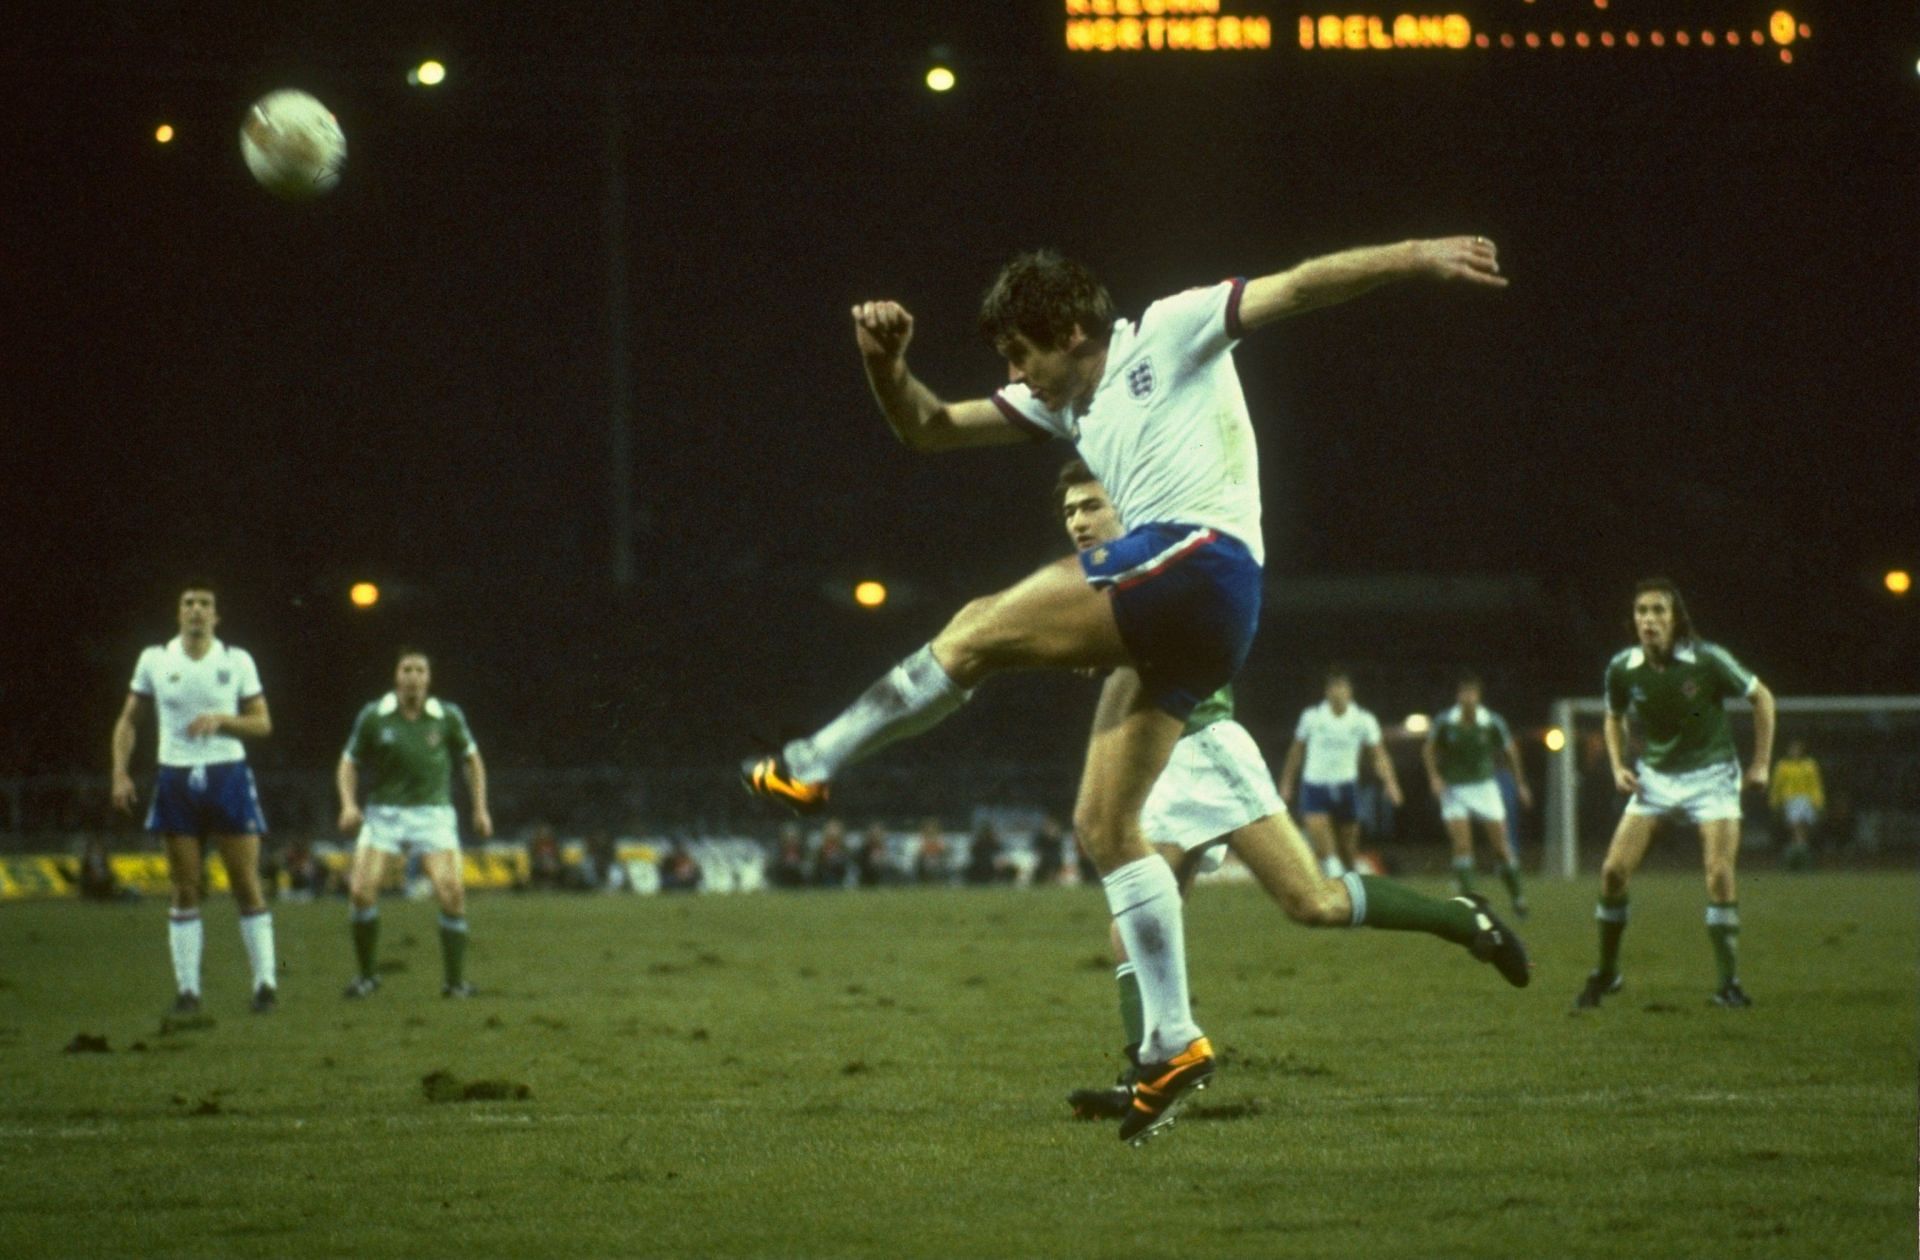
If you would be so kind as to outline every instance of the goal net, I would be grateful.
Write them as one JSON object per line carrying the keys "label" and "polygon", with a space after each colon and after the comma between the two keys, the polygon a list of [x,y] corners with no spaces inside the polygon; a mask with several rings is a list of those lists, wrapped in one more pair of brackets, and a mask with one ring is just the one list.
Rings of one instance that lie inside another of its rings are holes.
{"label": "goal net", "polygon": [[[1868,863],[1920,855],[1920,696],[1779,697],[1774,756],[1776,766],[1798,739],[1820,770],[1825,799],[1811,839],[1822,860]],[[1604,702],[1595,696],[1557,700],[1552,709],[1553,729],[1562,735],[1550,756],[1542,873],[1572,879],[1585,868],[1597,867],[1625,802],[1614,789],[1603,737]],[[1743,848],[1768,848],[1781,844],[1785,823],[1761,792],[1744,792]],[[1743,765],[1752,750],[1752,710],[1744,701],[1728,704]],[[1638,726],[1630,725],[1629,757],[1638,751]]]}

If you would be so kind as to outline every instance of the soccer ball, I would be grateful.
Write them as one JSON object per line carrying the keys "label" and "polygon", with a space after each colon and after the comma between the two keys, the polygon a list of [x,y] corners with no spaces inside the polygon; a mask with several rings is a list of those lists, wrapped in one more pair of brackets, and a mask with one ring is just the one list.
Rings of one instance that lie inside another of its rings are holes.
{"label": "soccer ball", "polygon": [[266,95],[251,106],[240,128],[240,151],[253,177],[271,193],[289,200],[306,200],[327,192],[337,184],[346,155],[346,138],[333,114],[313,96],[297,90],[280,90]]}

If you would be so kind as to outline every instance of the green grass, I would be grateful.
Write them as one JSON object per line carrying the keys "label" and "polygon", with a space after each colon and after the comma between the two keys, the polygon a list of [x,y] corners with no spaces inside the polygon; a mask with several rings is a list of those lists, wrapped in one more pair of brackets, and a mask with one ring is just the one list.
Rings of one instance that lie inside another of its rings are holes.
{"label": "green grass", "polygon": [[[159,1033],[169,990],[163,908],[34,903],[0,910],[0,1256],[833,1256],[1740,1257],[1912,1255],[1916,1148],[1916,881],[1910,876],[1761,876],[1742,887],[1744,974],[1756,1008],[1726,1013],[1704,1003],[1713,978],[1697,876],[1639,880],[1623,959],[1629,987],[1598,1013],[1568,1014],[1594,949],[1590,885],[1534,887],[1534,987],[1514,992],[1456,948],[1419,936],[1293,928],[1252,888],[1202,888],[1187,917],[1198,1010],[1227,1066],[1170,1135],[1138,1152],[1066,1114],[1065,1089],[1111,1079],[1119,1038],[1099,895],[1081,890],[632,899],[483,897],[472,906],[474,1002],[442,1001],[431,907],[385,905],[386,957],[404,965],[364,1004],[339,999],[351,958],[342,904],[279,907],[283,1009],[250,1016],[230,901],[209,909],[207,1029]],[[429,1103],[420,1079],[434,1070],[528,1085],[530,1098]],[[62,1054],[78,1032],[105,1034],[112,1054]]]}

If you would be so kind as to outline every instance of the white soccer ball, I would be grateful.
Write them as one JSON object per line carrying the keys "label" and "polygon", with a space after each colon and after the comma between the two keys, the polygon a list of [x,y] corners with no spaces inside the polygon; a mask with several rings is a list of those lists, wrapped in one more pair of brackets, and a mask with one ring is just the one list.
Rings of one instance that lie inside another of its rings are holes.
{"label": "white soccer ball", "polygon": [[251,106],[240,128],[240,145],[243,158],[255,179],[272,194],[291,200],[306,200],[331,190],[338,182],[346,154],[346,139],[334,115],[315,97],[299,90],[280,90],[266,95]]}

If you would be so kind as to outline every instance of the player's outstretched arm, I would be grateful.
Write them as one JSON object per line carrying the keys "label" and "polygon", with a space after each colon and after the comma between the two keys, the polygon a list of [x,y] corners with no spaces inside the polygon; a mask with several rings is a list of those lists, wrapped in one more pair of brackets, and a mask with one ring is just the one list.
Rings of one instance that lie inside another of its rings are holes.
{"label": "player's outstretched arm", "polygon": [[1603,730],[1605,743],[1617,790],[1626,795],[1636,795],[1639,787],[1637,776],[1625,761],[1626,734],[1624,716],[1609,710],[1605,717]]}
{"label": "player's outstretched arm", "polygon": [[187,727],[188,734],[198,736],[218,733],[242,739],[261,739],[271,735],[272,725],[264,695],[259,695],[243,701],[240,714],[204,713],[191,720]]}
{"label": "player's outstretched arm", "polygon": [[1769,781],[1776,721],[1776,701],[1770,690],[1756,679],[1750,698],[1754,712],[1755,742],[1753,756],[1745,775],[1746,782],[1751,786],[1765,788]]}
{"label": "player's outstretched arm", "polygon": [[1288,800],[1293,799],[1298,778],[1303,766],[1305,747],[1303,740],[1295,738],[1290,745],[1285,758],[1279,787],[1282,798]]}
{"label": "player's outstretched arm", "polygon": [[1483,236],[1400,242],[1393,245],[1358,248],[1310,259],[1284,271],[1249,281],[1243,294],[1239,313],[1242,326],[1249,331],[1274,321],[1355,298],[1383,284],[1421,278],[1491,288],[1504,288],[1509,282],[1500,273],[1495,244]]}
{"label": "player's outstretched arm", "polygon": [[343,756],[337,764],[336,773],[336,787],[340,798],[339,829],[344,835],[353,836],[363,823],[363,815],[358,803],[358,792],[359,788],[357,764],[350,756]]}
{"label": "player's outstretched arm", "polygon": [[905,351],[913,335],[914,319],[899,303],[888,301],[868,301],[851,308],[856,338],[870,387],[888,425],[903,444],[917,452],[935,452],[1025,441],[1028,435],[1011,423],[993,402],[984,398],[949,404],[911,374],[905,362]]}
{"label": "player's outstretched arm", "polygon": [[1376,743],[1369,746],[1368,752],[1372,760],[1376,775],[1382,783],[1385,792],[1390,802],[1397,808],[1404,804],[1404,796],[1391,760],[1383,744]]}
{"label": "player's outstretched arm", "polygon": [[136,743],[136,724],[144,706],[144,698],[136,693],[129,693],[113,729],[111,741],[111,798],[116,809],[130,813],[138,793],[130,774],[131,757]]}
{"label": "player's outstretched arm", "polygon": [[473,830],[480,839],[490,839],[494,832],[488,804],[487,778],[483,760],[477,751],[469,751],[464,764],[464,771],[472,802]]}

